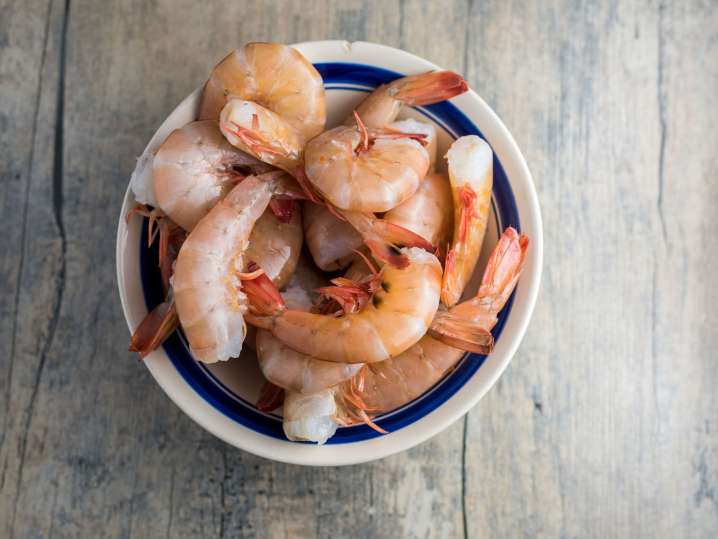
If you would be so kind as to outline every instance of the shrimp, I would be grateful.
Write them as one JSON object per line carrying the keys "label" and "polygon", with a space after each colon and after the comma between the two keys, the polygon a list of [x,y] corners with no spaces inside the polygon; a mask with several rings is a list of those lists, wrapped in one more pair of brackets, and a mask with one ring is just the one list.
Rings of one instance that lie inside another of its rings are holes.
{"label": "shrimp", "polygon": [[368,131],[364,126],[360,117],[356,116],[357,127],[340,126],[325,132],[310,141],[305,148],[305,171],[307,178],[323,198],[337,208],[362,212],[382,212],[387,211],[404,201],[414,193],[429,168],[429,155],[423,145],[415,139],[424,139],[423,135],[407,134],[374,130]]}
{"label": "shrimp", "polygon": [[261,160],[292,172],[306,142],[323,131],[326,119],[326,107],[323,80],[312,64],[297,50],[286,45],[275,43],[249,43],[241,49],[234,50],[215,67],[203,90],[199,112],[199,119],[219,119],[222,132],[232,144]]}
{"label": "shrimp", "polygon": [[[258,329],[256,343],[257,358],[262,372],[269,382],[288,391],[306,394],[311,394],[336,385],[353,377],[362,368],[363,364],[349,364],[332,362],[316,359],[296,351],[288,347],[266,330]],[[309,291],[305,290],[300,279],[293,279],[292,284],[282,295],[288,307],[297,310],[309,311],[313,306]]]}
{"label": "shrimp", "polygon": [[245,287],[253,310],[248,319],[252,324],[267,330],[291,348],[315,358],[331,361],[353,363],[381,361],[399,354],[417,342],[426,332],[438,308],[438,296],[441,278],[441,265],[434,255],[418,248],[404,248],[401,253],[407,256],[409,263],[406,268],[400,269],[387,265],[382,269],[375,293],[368,304],[360,311],[338,316],[317,314],[287,309],[283,302],[265,303],[261,294]]}
{"label": "shrimp", "polygon": [[246,333],[246,327],[243,314],[246,310],[247,298],[241,291],[240,273],[244,265],[248,240],[255,224],[269,204],[279,172],[271,172],[260,177],[252,176],[246,178],[212,208],[208,214],[199,221],[183,244],[177,258],[173,280],[173,287],[178,317],[196,359],[208,363],[223,361],[239,355]]}
{"label": "shrimp", "polygon": [[[416,106],[428,105],[449,99],[467,91],[469,84],[459,75],[450,71],[438,71],[403,77],[378,87],[361,102],[356,110],[367,126],[372,128],[386,126],[395,120],[403,105]],[[353,122],[353,116],[346,119],[345,124],[350,126]]]}
{"label": "shrimp", "polygon": [[429,173],[421,183],[415,193],[403,203],[388,211],[384,216],[385,221],[400,226],[417,234],[434,246],[442,246],[448,241],[452,225],[452,198],[450,185],[448,180],[445,176],[435,173]]}
{"label": "shrimp", "polygon": [[188,231],[192,230],[199,220],[244,177],[250,173],[261,173],[269,171],[271,167],[236,149],[225,140],[220,131],[216,121],[206,120],[193,122],[173,131],[162,144],[154,156],[152,163],[152,173],[154,194],[159,208],[176,223]]}
{"label": "shrimp", "polygon": [[[444,338],[433,330],[416,344],[395,358],[367,365],[351,380],[317,394],[311,399],[287,395],[284,405],[284,416],[292,418],[289,431],[285,422],[285,431],[290,439],[312,441],[323,443],[333,434],[337,426],[363,421],[380,432],[385,432],[371,421],[368,413],[377,414],[391,411],[407,404],[428,390],[446,375],[464,355],[465,351],[435,338],[432,334]],[[477,296],[454,307],[445,313],[439,313],[432,326],[439,324],[442,317],[451,321],[463,320],[482,328],[488,334],[497,322],[497,316],[504,306],[517,284],[528,247],[528,238],[521,236],[512,228],[508,228],[502,235],[488,262]]]}
{"label": "shrimp", "polygon": [[442,285],[441,299],[443,304],[450,307],[457,303],[474,271],[480,252],[487,225],[490,210],[493,179],[493,153],[489,145],[478,136],[468,135],[457,139],[452,145],[447,153],[448,169],[452,192],[454,211],[454,227],[452,244],[446,256],[445,269]]}
{"label": "shrimp", "polygon": [[[290,220],[286,223],[279,220],[270,210],[266,210],[256,222],[249,238],[249,244],[245,252],[244,260],[248,264],[251,260],[261,267],[277,288],[283,288],[292,276],[299,260],[303,238],[301,212],[297,203],[293,202],[296,206],[291,212]],[[243,270],[247,271],[246,264]]]}
{"label": "shrimp", "polygon": [[338,218],[324,206],[308,202],[304,205],[304,216],[303,223],[306,243],[314,261],[319,268],[325,271],[332,271],[343,268],[351,261],[354,250],[359,248],[363,242],[361,235],[347,222]]}

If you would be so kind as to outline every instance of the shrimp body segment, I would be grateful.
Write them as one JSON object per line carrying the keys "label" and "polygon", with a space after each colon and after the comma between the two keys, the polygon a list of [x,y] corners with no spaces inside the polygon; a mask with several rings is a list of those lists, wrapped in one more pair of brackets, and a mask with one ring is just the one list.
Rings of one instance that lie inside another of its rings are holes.
{"label": "shrimp body segment", "polygon": [[478,260],[490,212],[493,181],[493,153],[489,145],[478,136],[468,135],[457,139],[452,145],[447,153],[448,169],[452,192],[454,211],[454,227],[452,244],[446,258],[441,297],[442,303],[448,306],[453,306],[458,302],[473,273]]}
{"label": "shrimp body segment", "polygon": [[363,241],[362,237],[348,221],[342,221],[325,207],[317,204],[307,202],[303,204],[305,220],[303,220],[306,243],[314,261],[319,268],[325,271],[331,271],[340,269],[350,263],[355,250],[361,247]]}
{"label": "shrimp body segment", "polygon": [[243,314],[246,309],[246,297],[240,290],[240,273],[243,267],[245,250],[254,225],[268,206],[272,193],[272,182],[251,176],[240,183],[203,218],[197,224],[182,245],[176,263],[173,284],[178,317],[188,339],[191,350],[196,359],[208,363],[227,360],[240,354],[246,333],[246,329]]}
{"label": "shrimp body segment", "polygon": [[273,335],[290,347],[312,357],[329,361],[349,363],[373,362],[380,361],[396,356],[417,342],[427,331],[437,311],[441,276],[441,265],[434,255],[418,248],[406,248],[401,251],[409,258],[409,264],[404,270],[386,265],[382,271],[381,280],[372,299],[361,311],[344,315],[339,317],[278,308],[273,313],[251,314],[250,323],[271,331]]}
{"label": "shrimp body segment", "polygon": [[[235,98],[253,103],[273,114],[301,139],[305,141],[319,134],[324,128],[326,117],[326,107],[323,80],[312,64],[297,50],[284,44],[255,42],[233,51],[215,67],[203,90],[198,118],[217,120],[228,99]],[[243,127],[251,129],[251,124]]]}
{"label": "shrimp body segment", "polygon": [[429,168],[429,156],[423,145],[411,138],[377,138],[368,144],[362,130],[356,127],[340,126],[325,132],[312,140],[305,147],[305,171],[308,178],[325,199],[340,209],[364,212],[384,212],[398,205],[414,193]]}
{"label": "shrimp body segment", "polygon": [[303,238],[301,212],[296,201],[288,222],[281,222],[268,208],[256,222],[249,238],[249,243],[245,253],[243,270],[247,271],[248,262],[254,262],[261,267],[277,288],[282,288],[288,283],[296,268],[300,256]]}
{"label": "shrimp body segment", "polygon": [[236,149],[225,140],[220,131],[216,121],[206,120],[193,122],[172,132],[162,144],[152,160],[153,187],[156,201],[160,209],[176,223],[188,231],[192,230],[199,220],[249,172],[260,173],[269,171],[269,166]]}
{"label": "shrimp body segment", "polygon": [[419,235],[432,245],[437,246],[443,246],[448,241],[452,228],[452,194],[448,179],[441,174],[430,173],[420,184],[416,192],[404,202],[387,212],[384,216],[384,220],[409,230]]}

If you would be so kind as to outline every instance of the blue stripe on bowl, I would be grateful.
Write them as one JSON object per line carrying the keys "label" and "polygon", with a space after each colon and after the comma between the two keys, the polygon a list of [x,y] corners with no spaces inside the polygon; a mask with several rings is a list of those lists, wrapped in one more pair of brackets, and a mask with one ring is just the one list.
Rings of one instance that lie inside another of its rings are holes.
{"label": "blue stripe on bowl", "polygon": [[[259,433],[285,440],[280,417],[260,412],[249,402],[234,394],[203,365],[192,358],[182,335],[176,331],[163,345],[171,362],[187,383],[211,405],[226,416]],[[468,353],[452,372],[425,394],[402,408],[379,417],[376,421],[385,429],[394,432],[420,419],[440,406],[459,390],[480,368],[486,357]],[[343,63],[320,63],[314,65],[322,76],[327,89],[368,90],[402,76],[396,72],[363,64]],[[494,182],[492,203],[499,233],[508,225],[520,230],[519,216],[512,190],[500,161],[494,155]],[[416,109],[434,121],[454,138],[472,134],[483,136],[476,126],[455,106],[447,101]],[[147,248],[145,241],[140,241],[140,271],[147,308],[151,310],[163,300],[160,273],[156,264],[158,247]],[[374,438],[381,435],[364,425],[340,429],[328,442],[332,444],[351,443]],[[512,295],[492,332],[498,342],[513,303]],[[144,221],[141,239],[147,232],[147,220]]]}

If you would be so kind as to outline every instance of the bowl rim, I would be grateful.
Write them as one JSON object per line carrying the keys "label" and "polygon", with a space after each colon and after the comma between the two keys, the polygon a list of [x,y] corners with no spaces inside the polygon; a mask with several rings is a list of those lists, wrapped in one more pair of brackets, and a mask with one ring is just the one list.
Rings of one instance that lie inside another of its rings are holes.
{"label": "bowl rim", "polygon": [[[275,439],[244,426],[222,414],[193,389],[175,368],[161,346],[143,360],[151,374],[170,399],[192,419],[205,429],[227,443],[261,457],[285,463],[320,466],[357,464],[382,458],[413,447],[437,434],[465,415],[493,386],[507,367],[525,335],[537,300],[541,280],[543,257],[543,233],[540,207],[534,183],[527,164],[512,135],[496,114],[473,89],[460,97],[466,104],[453,103],[465,114],[467,105],[475,107],[473,114],[481,117],[480,130],[490,143],[506,172],[521,220],[522,232],[529,233],[531,245],[515,295],[514,304],[496,348],[469,380],[445,402],[429,413],[410,424],[385,436],[346,444],[319,446]],[[323,40],[292,44],[314,63],[327,62],[360,63],[401,72],[442,69],[417,55],[390,46],[361,41]],[[129,183],[123,199],[116,237],[116,275],[123,313],[131,334],[147,311],[131,306],[128,288],[128,277],[123,270],[128,229],[125,216],[133,197]],[[201,85],[177,105],[153,134],[147,144],[146,151],[169,117],[189,100],[196,100],[201,90]],[[143,296],[139,283],[133,294]]]}

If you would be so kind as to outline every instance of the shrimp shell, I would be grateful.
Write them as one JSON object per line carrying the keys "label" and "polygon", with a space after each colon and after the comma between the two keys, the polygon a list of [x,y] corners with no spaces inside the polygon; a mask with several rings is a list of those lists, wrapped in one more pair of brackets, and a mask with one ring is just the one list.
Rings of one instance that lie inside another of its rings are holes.
{"label": "shrimp shell", "polygon": [[441,301],[447,306],[453,306],[458,302],[475,269],[486,230],[490,210],[493,180],[493,153],[489,145],[478,136],[468,135],[457,139],[446,154],[452,191],[454,211],[454,228],[452,245],[446,257],[445,269],[442,286]]}
{"label": "shrimp shell", "polygon": [[223,138],[216,121],[206,120],[193,122],[173,131],[162,144],[156,153],[152,161],[153,190],[158,207],[176,223],[186,230],[191,231],[200,219],[244,177],[239,171],[259,173],[267,172],[270,167],[233,147]]}
{"label": "shrimp shell", "polygon": [[305,169],[307,177],[320,193],[335,206],[341,209],[365,212],[384,212],[400,204],[415,192],[420,182],[425,176],[429,166],[429,157],[425,148],[418,142],[409,138],[377,138],[367,150],[356,152],[363,139],[363,133],[356,127],[340,126],[323,133],[309,142],[305,149]]}
{"label": "shrimp shell", "polygon": [[283,44],[275,43],[253,42],[231,52],[215,67],[203,90],[199,111],[199,118],[217,120],[228,99],[233,97],[252,102],[274,113],[291,126],[304,141],[319,134],[324,129],[326,110],[323,80],[315,68],[298,50]]}
{"label": "shrimp shell", "polygon": [[398,269],[388,265],[384,267],[379,288],[370,302],[359,312],[336,317],[286,309],[272,314],[252,315],[249,319],[252,324],[271,331],[273,335],[292,348],[312,357],[337,362],[354,363],[382,361],[399,354],[414,344],[426,333],[438,307],[438,298],[441,276],[441,265],[434,255],[418,248],[406,248],[401,251],[407,255],[410,263],[405,269]]}
{"label": "shrimp shell", "polygon": [[208,363],[227,360],[240,354],[246,331],[243,314],[246,309],[246,297],[240,290],[240,280],[237,274],[242,269],[245,249],[254,224],[268,206],[272,193],[272,182],[252,176],[241,182],[196,225],[180,249],[173,278],[173,287],[179,320],[189,341],[191,350],[196,359]]}
{"label": "shrimp shell", "polygon": [[449,238],[452,228],[452,196],[451,189],[448,179],[441,174],[430,173],[420,184],[416,192],[409,198],[401,204],[390,210],[384,216],[384,220],[403,227],[417,234],[435,246],[445,245]]}

